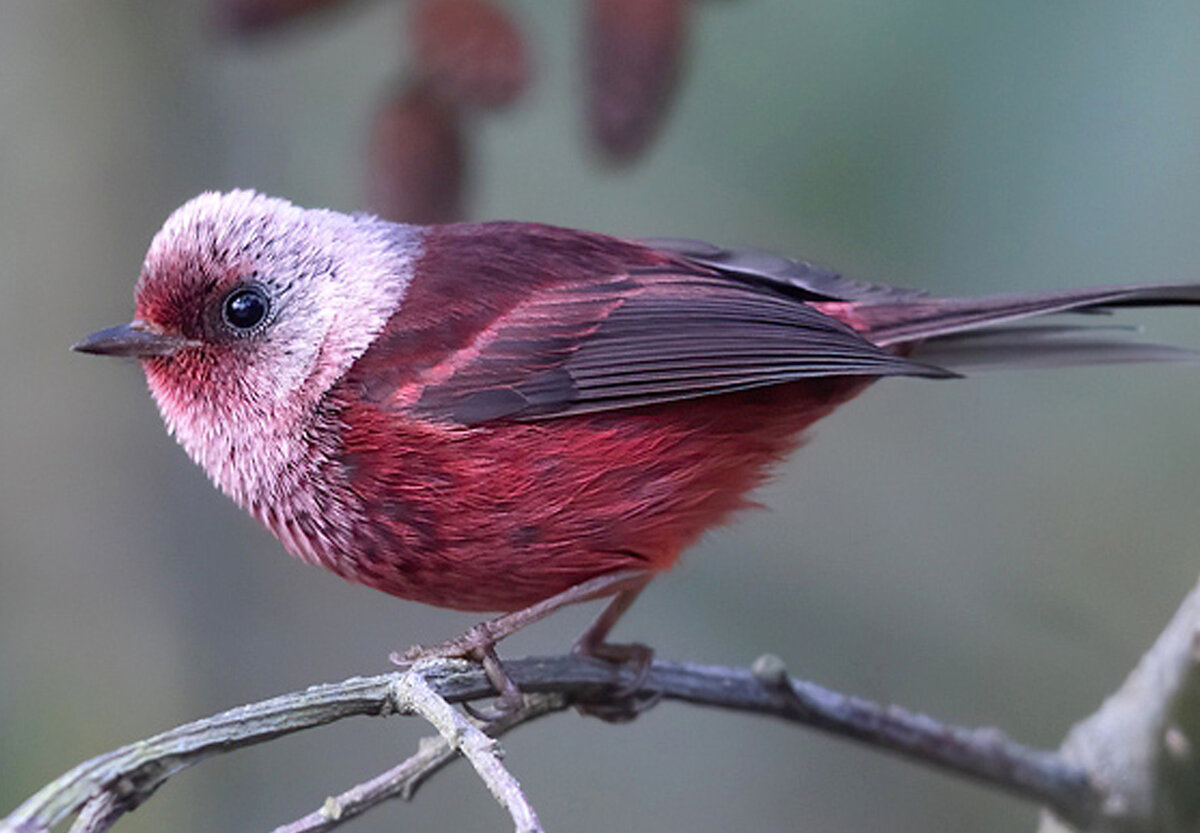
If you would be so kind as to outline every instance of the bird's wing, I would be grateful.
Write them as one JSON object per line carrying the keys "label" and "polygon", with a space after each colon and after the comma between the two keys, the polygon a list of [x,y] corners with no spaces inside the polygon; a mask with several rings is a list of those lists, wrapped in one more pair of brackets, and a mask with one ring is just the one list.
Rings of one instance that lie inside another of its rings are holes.
{"label": "bird's wing", "polygon": [[766,285],[812,301],[853,301],[873,304],[914,302],[929,297],[927,292],[851,279],[833,270],[812,263],[758,250],[726,248],[702,241],[676,238],[646,238],[638,241],[657,251],[666,252],[721,273]]}
{"label": "bird's wing", "polygon": [[471,425],[499,419],[531,420],[661,403],[822,376],[954,375],[933,366],[917,363],[870,343],[851,328],[802,301],[758,285],[717,274],[687,274],[653,269],[640,273],[596,277],[540,288],[498,317],[465,348],[446,358],[412,407],[425,417]]}
{"label": "bird's wing", "polygon": [[956,371],[1025,367],[1049,367],[1130,362],[1196,362],[1200,356],[1195,350],[1141,342],[1127,329],[1083,324],[1027,324],[1024,320],[1062,313],[1105,313],[1120,307],[1200,304],[1200,284],[1131,285],[965,298],[935,298],[921,291],[853,280],[811,263],[751,250],[728,249],[697,241],[665,239],[643,241],[656,248],[739,279],[759,282],[802,299],[853,303],[855,327],[873,343],[884,347],[903,345],[907,356]]}

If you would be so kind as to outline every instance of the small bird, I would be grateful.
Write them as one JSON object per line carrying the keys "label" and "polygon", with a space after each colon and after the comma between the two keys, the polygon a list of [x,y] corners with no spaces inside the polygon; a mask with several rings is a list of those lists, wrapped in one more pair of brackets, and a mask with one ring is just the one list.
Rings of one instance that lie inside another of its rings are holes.
{"label": "small bird", "polygon": [[93,334],[74,346],[81,352],[138,357],[167,428],[219,488],[271,530],[291,554],[386,593],[442,607],[507,614],[433,650],[494,659],[494,641],[566,604],[611,595],[609,605],[576,646],[599,657],[628,658],[637,646],[609,646],[607,633],[649,580],[670,566],[704,531],[728,519],[809,426],[884,376],[950,378],[973,368],[1196,360],[1197,352],[1129,340],[1127,332],[1058,314],[1200,303],[1200,284],[1132,286],[944,299],[916,291],[857,282],[803,261],[683,240],[628,240],[541,224],[513,222],[419,226],[296,206],[286,201],[243,190],[199,195],[174,212],[154,238],[137,282],[133,322]]}

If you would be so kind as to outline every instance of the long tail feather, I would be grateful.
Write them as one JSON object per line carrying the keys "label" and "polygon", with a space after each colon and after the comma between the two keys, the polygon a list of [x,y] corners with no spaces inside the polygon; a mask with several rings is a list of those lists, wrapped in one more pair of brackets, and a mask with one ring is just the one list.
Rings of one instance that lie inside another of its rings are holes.
{"label": "long tail feather", "polygon": [[1200,284],[1185,285],[1121,286],[1038,294],[1014,294],[986,296],[977,298],[932,298],[914,302],[862,305],[856,311],[868,324],[867,333],[872,341],[883,346],[966,332],[1047,314],[1081,311],[1096,311],[1129,306],[1170,306],[1200,304]]}
{"label": "long tail feather", "polygon": [[1104,313],[1120,307],[1200,305],[1200,284],[1181,285],[1121,286],[1040,294],[995,295],[978,298],[929,298],[882,304],[862,304],[854,311],[866,325],[865,336],[878,345],[910,346],[910,356],[954,371],[1017,367],[1047,367],[1135,362],[1200,361],[1200,351],[1146,343],[1128,337],[1137,330],[1103,325],[1022,323],[1027,319],[1064,313]]}
{"label": "long tail feather", "polygon": [[911,350],[910,357],[959,373],[1020,367],[1045,368],[1103,364],[1165,362],[1200,362],[1200,351],[1165,345],[1130,340],[1130,328],[1079,326],[1062,327],[1027,325],[978,331],[942,337],[919,343]]}

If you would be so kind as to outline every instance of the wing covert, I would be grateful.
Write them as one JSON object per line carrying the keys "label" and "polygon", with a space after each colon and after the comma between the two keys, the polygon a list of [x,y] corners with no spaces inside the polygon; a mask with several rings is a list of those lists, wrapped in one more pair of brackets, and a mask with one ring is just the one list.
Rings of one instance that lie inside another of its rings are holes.
{"label": "wing covert", "polygon": [[758,250],[726,248],[702,241],[677,238],[648,238],[638,241],[656,250],[671,254],[723,273],[768,284],[786,291],[797,292],[808,300],[821,301],[856,301],[874,303],[909,302],[929,297],[924,291],[867,282],[848,278],[836,271],[813,263]]}
{"label": "wing covert", "polygon": [[499,318],[472,346],[473,356],[456,361],[456,369],[445,379],[427,386],[414,407],[426,417],[473,425],[499,419],[536,420],[674,401],[821,376],[862,375],[946,376],[955,374],[910,360],[870,343],[854,330],[808,304],[765,287],[719,275],[654,273],[616,276],[543,288]]}

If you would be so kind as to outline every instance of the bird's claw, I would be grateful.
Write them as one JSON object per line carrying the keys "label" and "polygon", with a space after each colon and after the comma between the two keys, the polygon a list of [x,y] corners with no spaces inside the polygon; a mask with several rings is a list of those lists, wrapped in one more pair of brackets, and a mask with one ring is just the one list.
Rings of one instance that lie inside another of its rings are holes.
{"label": "bird's claw", "polygon": [[433,646],[415,645],[402,652],[393,652],[389,659],[395,664],[407,668],[422,660],[438,658],[458,658],[471,660],[480,663],[498,695],[492,707],[478,708],[464,702],[463,706],[473,717],[484,722],[489,722],[517,711],[524,707],[524,697],[518,686],[507,674],[495,651],[496,636],[486,621],[473,627],[456,638]]}
{"label": "bird's claw", "polygon": [[414,645],[401,652],[393,652],[389,658],[396,665],[410,666],[419,660],[437,658],[462,658],[483,662],[485,654],[489,652],[494,653],[494,647],[497,640],[487,622],[483,622],[469,629],[456,638],[434,645]]}
{"label": "bird's claw", "polygon": [[654,651],[648,646],[639,643],[617,644],[604,642],[591,644],[584,640],[572,647],[572,654],[593,657],[622,666],[622,670],[632,671],[632,678],[618,685],[611,693],[609,701],[601,704],[580,703],[576,707],[580,713],[615,723],[629,722],[658,703],[661,698],[661,692],[643,692],[642,689],[651,670]]}

